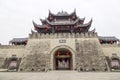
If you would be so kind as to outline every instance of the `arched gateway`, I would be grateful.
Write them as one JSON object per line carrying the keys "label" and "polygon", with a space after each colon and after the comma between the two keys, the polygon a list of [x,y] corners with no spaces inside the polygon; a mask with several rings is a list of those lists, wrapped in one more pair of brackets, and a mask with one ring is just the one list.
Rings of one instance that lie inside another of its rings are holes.
{"label": "arched gateway", "polygon": [[75,58],[74,52],[70,47],[66,46],[59,46],[55,48],[54,48],[52,52],[51,53],[51,69],[56,70],[71,70],[75,69],[75,60],[74,56]]}
{"label": "arched gateway", "polygon": [[70,51],[66,49],[62,48],[58,50],[54,53],[54,60],[53,58],[54,63],[53,61],[54,67],[54,69],[57,70],[71,70],[72,68],[72,55]]}

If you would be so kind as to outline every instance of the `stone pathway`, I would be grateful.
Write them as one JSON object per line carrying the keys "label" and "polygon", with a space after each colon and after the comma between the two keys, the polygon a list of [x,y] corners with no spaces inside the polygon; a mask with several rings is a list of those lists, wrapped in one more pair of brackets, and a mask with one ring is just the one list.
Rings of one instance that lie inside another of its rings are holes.
{"label": "stone pathway", "polygon": [[84,72],[68,71],[51,71],[49,72],[0,72],[0,80],[120,80],[120,72]]}

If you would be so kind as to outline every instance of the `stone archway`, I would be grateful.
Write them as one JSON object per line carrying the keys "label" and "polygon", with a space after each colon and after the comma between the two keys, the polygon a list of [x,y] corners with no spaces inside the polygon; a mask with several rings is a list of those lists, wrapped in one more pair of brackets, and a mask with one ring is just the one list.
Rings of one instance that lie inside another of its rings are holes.
{"label": "stone archway", "polygon": [[[54,48],[51,52],[51,55],[50,66],[52,70],[74,70],[75,68],[75,53],[72,48],[68,47],[70,46],[63,45],[62,46],[58,46]],[[61,63],[61,67],[60,65]]]}

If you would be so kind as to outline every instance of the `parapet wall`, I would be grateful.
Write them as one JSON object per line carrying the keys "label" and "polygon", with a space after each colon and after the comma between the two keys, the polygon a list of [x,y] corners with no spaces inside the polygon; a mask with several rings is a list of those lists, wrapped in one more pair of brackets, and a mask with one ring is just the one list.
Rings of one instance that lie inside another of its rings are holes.
{"label": "parapet wall", "polygon": [[21,45],[0,45],[0,49],[16,49],[19,48],[17,49],[21,48],[25,48],[27,46]]}
{"label": "parapet wall", "polygon": [[97,37],[97,33],[96,32],[92,32],[78,33],[52,33],[48,34],[50,33],[42,34],[44,33],[40,33],[34,32],[36,33],[29,34],[29,38],[43,38],[41,39],[46,38],[92,38]]}
{"label": "parapet wall", "polygon": [[2,57],[6,58],[7,57],[11,57],[12,55],[16,55],[16,57],[22,57],[24,53],[25,49],[26,46],[20,45],[19,46],[13,45],[1,45],[0,48],[0,57]]}
{"label": "parapet wall", "polygon": [[118,54],[116,55],[120,57],[120,44],[101,44],[103,51],[105,55],[106,56],[111,57],[113,53],[114,54]]}
{"label": "parapet wall", "polygon": [[120,44],[101,44],[102,47],[120,47]]}
{"label": "parapet wall", "polygon": [[13,56],[14,55],[18,58],[22,58],[25,52],[25,46],[21,46],[9,45],[0,45],[0,68],[4,68],[2,66],[4,65],[6,58],[9,58]]}

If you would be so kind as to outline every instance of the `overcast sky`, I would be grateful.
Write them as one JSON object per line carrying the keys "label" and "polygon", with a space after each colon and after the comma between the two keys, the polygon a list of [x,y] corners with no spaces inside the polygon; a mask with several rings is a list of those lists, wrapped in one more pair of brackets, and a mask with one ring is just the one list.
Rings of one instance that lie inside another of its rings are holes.
{"label": "overcast sky", "polygon": [[92,30],[95,26],[97,32],[99,36],[115,36],[120,39],[120,0],[0,0],[0,43],[4,44],[8,44],[9,41],[13,38],[28,37],[28,35],[31,31],[31,29],[34,29],[32,22],[33,19],[37,24],[41,24],[39,19],[41,18],[43,19],[47,17],[48,15],[49,10],[51,10],[52,13],[56,13],[63,10],[63,11],[67,11],[69,13],[73,12],[76,7],[76,12],[78,17],[79,16],[81,18],[85,17],[86,18],[85,22],[88,22],[92,17],[93,21],[91,28]]}

